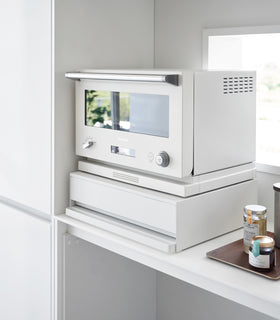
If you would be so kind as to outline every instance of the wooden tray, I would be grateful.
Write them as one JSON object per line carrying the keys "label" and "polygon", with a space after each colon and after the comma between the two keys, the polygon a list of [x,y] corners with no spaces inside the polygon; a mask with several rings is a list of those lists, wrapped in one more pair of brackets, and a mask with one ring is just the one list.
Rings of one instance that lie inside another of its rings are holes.
{"label": "wooden tray", "polygon": [[[256,274],[273,280],[277,280],[280,279],[280,249],[275,248],[276,254],[276,265],[273,270],[268,272],[264,272],[256,271],[253,267],[249,265],[248,260],[248,255],[243,252],[243,239],[241,239],[224,246],[209,252],[206,254],[208,258],[214,259],[233,266]],[[273,238],[275,234],[271,232],[267,232],[267,235]]]}

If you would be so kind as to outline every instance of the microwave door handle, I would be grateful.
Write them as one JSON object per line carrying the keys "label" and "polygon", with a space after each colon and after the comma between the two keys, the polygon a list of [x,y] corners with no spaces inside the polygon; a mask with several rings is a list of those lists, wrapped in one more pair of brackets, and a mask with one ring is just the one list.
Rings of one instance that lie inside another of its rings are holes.
{"label": "microwave door handle", "polygon": [[111,111],[112,129],[115,130],[120,130],[120,96],[119,92],[111,92]]}
{"label": "microwave door handle", "polygon": [[134,81],[155,82],[166,83],[178,86],[179,84],[179,75],[177,74],[165,74],[161,75],[153,74],[126,74],[102,73],[80,72],[67,72],[65,75],[66,78],[69,78],[75,80],[107,80],[130,81]]}

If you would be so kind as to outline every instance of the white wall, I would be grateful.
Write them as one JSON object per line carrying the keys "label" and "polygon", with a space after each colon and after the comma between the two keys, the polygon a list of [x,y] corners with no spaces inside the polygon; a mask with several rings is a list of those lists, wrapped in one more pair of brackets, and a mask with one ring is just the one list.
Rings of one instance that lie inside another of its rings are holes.
{"label": "white wall", "polygon": [[233,1],[227,0],[213,0],[209,1],[201,0],[155,0],[155,62],[157,67],[172,67],[201,68],[202,64],[202,28],[236,27],[243,26],[272,25],[280,25],[280,15],[279,17],[280,3],[278,0],[269,0],[265,1],[259,0],[237,0]]}
{"label": "white wall", "polygon": [[65,292],[66,313],[65,318],[68,320],[90,320],[94,319],[103,320],[156,320],[156,271],[130,260],[93,245],[85,241],[69,235],[66,236],[65,251],[65,258],[67,261],[65,272]]}
{"label": "white wall", "polygon": [[55,0],[55,23],[54,62],[55,71],[54,88],[55,108],[54,112],[55,124],[54,129],[56,138],[54,150],[53,195],[53,210],[56,214],[63,213],[69,197],[68,192],[68,172],[76,170],[75,152],[74,107],[74,81],[64,78],[65,72],[77,70],[84,68],[149,68],[153,66],[154,58],[154,0],[79,0]]}
{"label": "white wall", "polygon": [[[172,67],[198,69],[202,69],[202,32],[204,28],[219,28],[249,26],[280,25],[280,2],[276,0],[270,0],[266,1],[258,0],[250,0],[246,1],[240,0],[233,1],[227,0],[213,0],[209,1],[201,0],[155,0],[155,67]],[[280,181],[280,175],[262,173],[258,173],[257,178],[259,182],[258,189],[259,203],[268,207],[268,219],[273,222],[273,196],[272,183]]]}
{"label": "white wall", "polygon": [[280,182],[280,176],[275,174],[271,174],[263,172],[257,172],[258,190],[258,200],[260,204],[264,205],[267,209],[267,213],[268,221],[274,221],[274,195],[273,184],[279,182]]}
{"label": "white wall", "polygon": [[[74,104],[74,81],[64,78],[64,72],[87,68],[152,68],[154,61],[154,0],[148,0],[55,0],[55,50],[54,54],[55,62],[55,132],[63,130],[65,139],[55,140],[55,149],[54,192],[55,201],[54,212],[59,213],[63,212],[68,196],[68,188],[60,189],[60,185],[68,186],[68,176],[64,167],[75,170]],[[66,277],[65,281],[66,291],[66,319],[115,319],[155,319],[156,297],[156,280],[153,270],[146,268],[84,242],[68,239],[71,241],[66,244]]]}

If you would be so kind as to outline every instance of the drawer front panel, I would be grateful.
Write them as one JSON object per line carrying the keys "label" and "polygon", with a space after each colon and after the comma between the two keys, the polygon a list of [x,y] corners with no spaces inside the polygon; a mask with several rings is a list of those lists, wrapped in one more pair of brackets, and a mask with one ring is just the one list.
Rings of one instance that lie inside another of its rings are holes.
{"label": "drawer front panel", "polygon": [[176,233],[176,202],[168,201],[164,200],[166,194],[162,194],[162,200],[158,195],[155,197],[151,196],[147,196],[146,192],[141,193],[141,188],[130,186],[126,189],[122,188],[123,183],[113,182],[107,179],[81,173],[73,173],[70,179],[70,198],[81,205],[95,210],[136,224],[147,228],[153,230],[175,237]]}

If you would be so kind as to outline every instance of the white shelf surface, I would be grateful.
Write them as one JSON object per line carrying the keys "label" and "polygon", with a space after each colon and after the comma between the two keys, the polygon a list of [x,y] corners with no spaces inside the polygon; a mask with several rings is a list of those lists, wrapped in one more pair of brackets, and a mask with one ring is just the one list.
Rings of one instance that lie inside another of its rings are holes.
{"label": "white shelf surface", "polygon": [[95,227],[71,218],[63,214],[56,216],[57,220],[66,224],[68,233],[125,257],[162,272],[188,283],[258,311],[280,320],[280,281],[270,280],[262,277],[222,263],[206,257],[206,253],[217,248],[239,239],[243,237],[243,230],[238,230],[198,245],[175,254],[167,254],[126,239]]}

